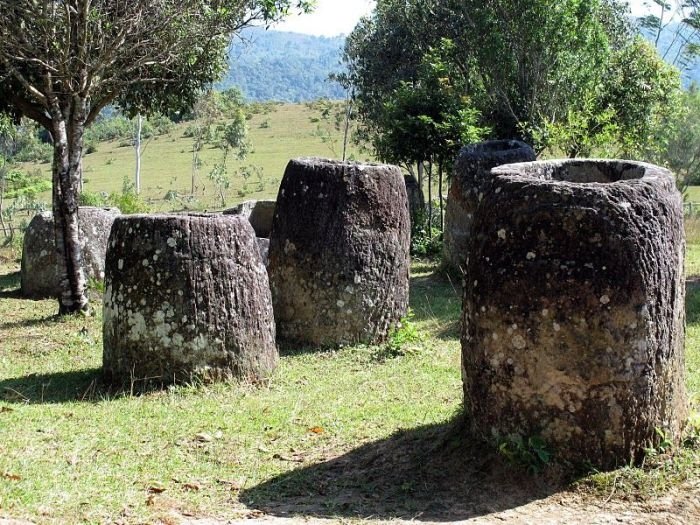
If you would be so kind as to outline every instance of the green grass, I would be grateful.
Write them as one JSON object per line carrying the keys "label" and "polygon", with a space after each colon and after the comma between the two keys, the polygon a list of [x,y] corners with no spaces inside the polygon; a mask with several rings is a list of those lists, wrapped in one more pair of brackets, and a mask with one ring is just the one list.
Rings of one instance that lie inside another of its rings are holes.
{"label": "green grass", "polygon": [[[304,156],[317,156],[337,158],[342,153],[340,146],[342,138],[340,131],[334,134],[332,145],[325,143],[314,133],[316,126],[309,119],[316,114],[304,104],[282,104],[275,106],[269,114],[257,113],[248,121],[249,135],[254,151],[242,164],[262,167],[262,182],[254,175],[246,182],[240,174],[240,163],[232,162],[230,168],[232,184],[227,194],[227,206],[248,199],[276,198],[278,187],[289,159]],[[162,200],[170,189],[183,194],[190,194],[192,166],[192,139],[183,136],[189,123],[178,124],[169,134],[156,137],[146,145],[142,157],[142,194],[156,210],[168,210],[178,205]],[[121,192],[124,176],[133,181],[135,166],[134,148],[119,145],[121,141],[97,143],[97,151],[84,157],[85,190],[93,192]],[[215,187],[206,175],[219,160],[222,152],[207,145],[201,153],[203,163],[197,179],[197,201],[190,207],[216,209],[222,207]],[[24,164],[25,169],[39,168],[49,177],[51,164]],[[352,147],[348,155],[364,161],[364,155]],[[47,193],[40,198],[49,203],[51,195]]]}
{"label": "green grass", "polygon": [[233,516],[241,510],[236,495],[295,468],[311,465],[369,443],[387,438],[399,430],[445,423],[454,415],[460,405],[459,344],[454,328],[461,301],[448,281],[434,275],[432,265],[415,265],[412,306],[414,314],[413,326],[421,336],[403,351],[387,353],[384,347],[351,347],[329,352],[287,348],[272,382],[262,388],[229,384],[172,388],[140,395],[111,391],[101,384],[101,318],[53,319],[54,301],[25,302],[7,291],[19,286],[14,265],[0,268],[0,459],[0,515],[61,522],[112,522],[122,513],[153,520],[172,511]]}
{"label": "green grass", "polygon": [[[695,409],[686,445],[672,455],[657,450],[643,467],[589,475],[573,485],[549,482],[550,471],[535,478],[464,436],[460,421],[461,401],[459,318],[461,299],[460,289],[431,262],[414,262],[412,269],[410,325],[388,345],[347,347],[335,350],[283,347],[280,366],[268,385],[257,386],[234,384],[194,385],[142,392],[113,390],[101,382],[101,316],[55,319],[55,301],[29,301],[18,298],[19,275],[16,261],[0,257],[0,516],[30,519],[39,523],[170,523],[185,515],[231,518],[255,516],[254,508],[279,515],[295,514],[347,518],[374,517],[384,519],[421,515],[424,520],[464,519],[505,508],[576,489],[593,498],[641,499],[662,494],[686,481],[700,481],[700,286],[690,283],[687,298],[687,383]],[[700,276],[700,249],[690,244],[687,265],[693,275]],[[93,304],[99,304],[99,296],[92,291]]]}

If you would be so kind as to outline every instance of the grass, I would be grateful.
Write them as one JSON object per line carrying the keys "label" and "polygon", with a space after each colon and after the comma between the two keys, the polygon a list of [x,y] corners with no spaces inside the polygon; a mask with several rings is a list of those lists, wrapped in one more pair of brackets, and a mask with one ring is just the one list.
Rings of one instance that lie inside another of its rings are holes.
{"label": "grass", "polygon": [[[412,319],[408,328],[388,345],[347,347],[332,351],[309,348],[283,348],[280,366],[270,383],[261,387],[233,383],[183,386],[148,392],[112,390],[101,383],[101,321],[99,312],[94,318],[54,318],[55,301],[26,301],[13,292],[20,285],[16,262],[6,260],[0,264],[0,514],[47,523],[148,523],[176,521],[178,516],[250,517],[250,507],[283,514],[294,512],[330,517],[409,517],[418,513],[437,519],[463,519],[541,498],[563,487],[509,466],[504,459],[464,439],[459,416],[461,403],[459,316],[461,300],[458,286],[429,262],[414,262],[411,293]],[[588,493],[638,498],[660,493],[687,480],[700,480],[700,430],[696,429],[683,449],[673,455],[654,453],[646,466],[587,476],[575,487]],[[688,296],[688,385],[697,408],[700,398],[700,287],[690,286]],[[697,251],[689,250],[689,268],[696,264]],[[470,493],[470,508],[464,507],[466,493]]]}
{"label": "grass", "polygon": [[[281,104],[273,107],[270,113],[257,113],[248,121],[249,136],[254,152],[242,163],[230,162],[231,186],[226,192],[228,205],[250,199],[276,198],[279,183],[289,159],[304,156],[320,156],[337,158],[340,153],[341,133],[334,131],[332,144],[322,141],[315,132],[317,124],[312,123],[310,118],[317,115],[304,104]],[[142,157],[142,194],[156,210],[169,210],[179,204],[164,200],[165,194],[172,190],[184,195],[190,193],[192,168],[192,139],[183,136],[189,123],[178,124],[169,134],[156,137],[146,144]],[[93,192],[121,192],[124,178],[132,180],[135,168],[135,154],[133,148],[119,145],[122,141],[97,143],[97,151],[84,157],[85,190]],[[188,205],[198,208],[219,209],[221,205],[215,185],[206,177],[214,164],[220,161],[221,151],[208,145],[201,153],[202,163],[197,180],[197,202]],[[262,179],[254,175],[246,181],[240,173],[241,165],[254,165],[262,168]],[[25,169],[39,169],[50,178],[50,164],[24,164]],[[363,159],[364,155],[352,147],[348,155],[352,158]],[[50,203],[50,193],[39,197]]]}
{"label": "grass", "polygon": [[399,430],[448,422],[460,405],[459,344],[454,328],[461,301],[448,281],[434,275],[432,265],[415,265],[412,305],[414,315],[413,326],[421,336],[405,351],[386,353],[384,347],[361,346],[321,352],[311,349],[287,349],[273,381],[263,388],[232,384],[179,387],[141,395],[111,391],[100,383],[101,318],[53,319],[54,301],[29,302],[8,293],[19,285],[15,265],[0,266],[0,471],[0,513],[47,522],[113,522],[122,514],[147,519],[161,518],[169,512],[237,515],[237,491],[249,489],[298,467],[305,467],[388,437]]}

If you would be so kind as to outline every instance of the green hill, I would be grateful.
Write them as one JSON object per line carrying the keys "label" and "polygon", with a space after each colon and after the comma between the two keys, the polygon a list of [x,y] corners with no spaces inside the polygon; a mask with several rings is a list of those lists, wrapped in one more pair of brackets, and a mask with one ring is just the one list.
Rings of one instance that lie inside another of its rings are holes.
{"label": "green hill", "polygon": [[239,87],[249,101],[265,101],[272,100],[288,102],[300,102],[314,100],[321,98],[342,99],[345,95],[344,91],[338,84],[327,80],[330,74],[341,70],[340,58],[345,40],[344,36],[327,38],[294,33],[253,28],[245,31],[232,45],[229,54],[230,69],[226,76],[216,87],[222,89],[233,87]]}

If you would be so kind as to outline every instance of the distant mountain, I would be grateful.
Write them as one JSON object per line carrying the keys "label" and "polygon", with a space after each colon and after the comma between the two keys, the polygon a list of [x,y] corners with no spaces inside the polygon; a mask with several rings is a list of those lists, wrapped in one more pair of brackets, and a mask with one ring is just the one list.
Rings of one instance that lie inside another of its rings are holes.
{"label": "distant mountain", "polygon": [[[685,65],[677,63],[677,58],[680,48],[680,44],[678,40],[675,36],[679,24],[673,23],[667,26],[665,30],[661,33],[657,47],[659,52],[667,62],[675,65],[681,69],[683,85],[687,87],[693,82],[700,83],[700,60],[695,60]],[[642,29],[641,34],[651,42],[655,44],[656,35]]]}
{"label": "distant mountain", "polygon": [[250,28],[243,32],[242,39],[237,39],[232,45],[230,52],[230,68],[228,74],[216,87],[222,90],[234,86],[239,87],[248,101],[263,101],[272,100],[290,102],[302,102],[325,97],[333,99],[344,98],[345,92],[339,85],[328,80],[330,74],[341,70],[341,57],[345,40],[344,36],[328,38],[295,33],[266,30],[259,28]]}
{"label": "distant mountain", "polygon": [[[216,87],[222,90],[234,86],[239,87],[248,101],[266,101],[303,102],[324,97],[332,99],[345,98],[344,90],[337,84],[328,80],[329,74],[342,71],[341,60],[345,37],[339,36],[330,38],[255,28],[244,30],[241,39],[236,39],[230,50],[230,69],[226,76]],[[675,25],[670,25],[660,37],[659,48],[662,55],[667,49],[666,60],[672,63],[678,49],[674,43]],[[683,82],[686,87],[694,81],[700,84],[700,59],[683,69]],[[647,39],[653,40],[652,35],[642,33]]]}

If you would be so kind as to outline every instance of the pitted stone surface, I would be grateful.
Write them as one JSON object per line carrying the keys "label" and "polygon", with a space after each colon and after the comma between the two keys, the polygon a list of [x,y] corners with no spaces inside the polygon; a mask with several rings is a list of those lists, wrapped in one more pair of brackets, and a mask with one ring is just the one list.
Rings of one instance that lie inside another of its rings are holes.
{"label": "pitted stone surface", "polygon": [[[53,298],[61,295],[60,276],[65,263],[59,260],[55,248],[54,218],[52,212],[45,212],[35,215],[25,233],[21,266],[21,289],[24,297],[35,299]],[[105,258],[107,242],[113,222],[121,212],[115,208],[80,207],[78,211],[83,262],[86,277],[100,280],[104,280]]]}
{"label": "pitted stone surface", "polygon": [[104,350],[103,371],[114,383],[146,378],[163,383],[185,381],[195,378],[206,380],[237,378],[254,381],[268,376],[277,365],[278,357],[275,341],[275,327],[267,273],[261,259],[254,231],[243,217],[195,215],[172,215],[130,216],[117,219],[112,230],[107,255],[103,322]]}
{"label": "pitted stone surface", "polygon": [[405,315],[408,303],[409,269],[409,219],[405,184],[399,168],[393,166],[336,162],[328,160],[307,158],[290,161],[281,184],[271,237],[269,271],[278,331],[282,337],[295,341],[326,345],[359,342],[371,343],[383,340],[391,327]]}
{"label": "pitted stone surface", "polygon": [[262,201],[250,200],[242,203],[230,209],[223,212],[226,215],[240,215],[248,219],[255,231],[257,237],[265,238],[269,239],[276,205],[275,201],[267,200]]}
{"label": "pitted stone surface", "polygon": [[268,238],[257,237],[257,242],[259,250],[263,264],[267,267],[269,260],[269,250],[270,242]]}
{"label": "pitted stone surface", "polygon": [[658,442],[657,427],[678,443],[687,413],[684,383],[684,237],[681,198],[670,173],[653,165],[623,161],[578,160],[514,164],[494,169],[493,187],[485,194],[475,216],[464,298],[462,343],[465,402],[474,432],[488,439],[515,433],[525,437],[541,435],[561,460],[607,468],[640,459],[645,448]]}
{"label": "pitted stone surface", "polygon": [[504,164],[533,161],[537,158],[535,153],[529,145],[516,140],[493,140],[465,146],[460,152],[454,167],[452,181],[448,195],[445,219],[443,251],[443,260],[448,268],[459,271],[465,271],[465,257],[468,251],[474,214],[484,194],[488,189],[492,179],[491,169]]}

